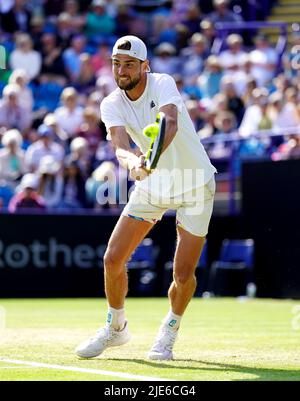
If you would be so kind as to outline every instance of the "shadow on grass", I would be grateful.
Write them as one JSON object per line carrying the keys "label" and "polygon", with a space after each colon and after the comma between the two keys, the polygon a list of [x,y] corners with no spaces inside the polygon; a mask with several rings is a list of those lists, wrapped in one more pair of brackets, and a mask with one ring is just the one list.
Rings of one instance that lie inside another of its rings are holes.
{"label": "shadow on grass", "polygon": [[[251,379],[235,379],[236,382],[240,380],[243,381],[300,381],[300,370],[290,370],[266,368],[260,368],[244,366],[237,364],[232,364],[212,362],[202,360],[180,359],[176,359],[167,363],[159,361],[155,362],[139,359],[131,359],[109,358],[108,361],[116,361],[142,365],[154,368],[166,369],[170,369],[193,372],[202,371],[207,372],[209,371],[219,373],[217,372],[224,371],[245,374],[251,374],[258,377]],[[184,362],[185,366],[173,365],[177,363]],[[192,366],[186,366],[189,362]],[[199,380],[201,380],[201,376],[199,376]],[[228,380],[235,380],[229,378]]]}

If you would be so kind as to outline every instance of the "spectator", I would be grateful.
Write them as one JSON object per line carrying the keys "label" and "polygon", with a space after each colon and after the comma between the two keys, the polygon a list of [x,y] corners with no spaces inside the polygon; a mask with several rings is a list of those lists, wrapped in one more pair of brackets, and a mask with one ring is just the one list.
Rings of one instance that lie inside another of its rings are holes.
{"label": "spectator", "polygon": [[83,112],[83,121],[78,132],[78,136],[82,137],[86,139],[88,143],[89,154],[92,160],[94,159],[98,148],[101,141],[104,140],[104,135],[99,125],[99,113],[95,112],[93,108],[86,107]]}
{"label": "spectator", "polygon": [[85,24],[85,16],[80,13],[78,1],[74,0],[66,0],[64,6],[64,12],[68,14],[71,18],[70,20],[70,24],[72,28],[72,31],[77,33],[81,32]]}
{"label": "spectator", "polygon": [[54,136],[53,135],[53,140],[64,148],[65,152],[67,153],[69,149],[68,137],[65,131],[59,127],[56,117],[53,113],[48,113],[45,117],[43,121],[43,125],[44,124],[52,129]]}
{"label": "spectator", "polygon": [[60,85],[64,86],[67,82],[65,75],[65,69],[63,60],[61,48],[57,44],[57,36],[53,33],[44,33],[41,38],[42,48],[41,52],[42,58],[42,65],[40,79],[41,82],[55,82]]}
{"label": "spectator", "polygon": [[2,140],[2,144],[5,148],[0,150],[0,178],[3,186],[3,182],[11,188],[14,189],[23,175],[26,171],[24,151],[21,149],[22,141],[22,137],[19,131],[14,129],[15,130],[9,130],[3,135]]}
{"label": "spectator", "polygon": [[34,174],[29,173],[24,175],[19,186],[19,190],[15,196],[14,195],[9,204],[8,209],[10,213],[14,213],[22,210],[33,209],[37,209],[41,210],[45,209],[45,202],[43,198],[36,192],[38,185],[38,177]]}
{"label": "spectator", "polygon": [[43,16],[39,14],[32,16],[30,23],[31,27],[30,31],[30,35],[33,43],[33,48],[40,53],[42,48],[41,43],[41,39],[45,29],[46,29],[46,22]]}
{"label": "spectator", "polygon": [[40,72],[42,63],[41,56],[37,51],[33,50],[33,43],[30,36],[27,34],[19,34],[16,39],[16,49],[11,53],[10,60],[10,65],[13,70],[17,69],[21,69],[25,70],[27,74],[30,81],[38,76]]}
{"label": "spectator", "polygon": [[196,130],[197,131],[203,127],[203,122],[200,116],[200,109],[199,104],[197,100],[187,100],[186,103],[187,110]]}
{"label": "spectator", "polygon": [[243,49],[243,40],[241,36],[236,34],[232,34],[227,37],[226,42],[228,49],[224,51],[222,51],[219,57],[219,60],[224,70],[224,74],[231,76],[235,81],[242,70],[243,71],[245,60],[247,57],[247,53]]}
{"label": "spectator", "polygon": [[61,97],[61,101],[63,105],[55,110],[54,114],[57,120],[58,126],[66,132],[69,139],[74,137],[78,133],[79,128],[83,121],[83,112],[82,108],[78,104],[78,94],[76,90],[72,87],[68,87],[63,90]]}
{"label": "spectator", "polygon": [[78,77],[74,86],[80,93],[83,93],[88,95],[91,93],[95,86],[96,81],[93,66],[91,61],[91,57],[88,53],[84,53],[80,55],[80,69]]}
{"label": "spectator", "polygon": [[213,55],[209,56],[206,62],[206,66],[204,70],[203,74],[201,74],[198,80],[198,84],[202,93],[204,98],[213,98],[220,90],[220,86],[221,80],[223,76],[223,71],[220,63],[218,57]]}
{"label": "spectator", "polygon": [[85,29],[85,33],[90,41],[98,44],[106,40],[108,36],[112,36],[114,34],[116,27],[115,19],[110,16],[107,11],[107,3],[103,0],[93,0],[91,4],[91,10],[87,13]]}
{"label": "spectator", "polygon": [[202,14],[201,10],[199,6],[195,4],[193,4],[188,7],[186,14],[184,18],[181,22],[184,25],[188,28],[190,35],[191,35],[199,31],[199,25],[202,19]]}
{"label": "spectator", "polygon": [[44,124],[42,124],[38,129],[39,139],[27,148],[25,155],[25,161],[28,169],[32,172],[36,172],[39,167],[41,159],[46,156],[52,156],[55,161],[61,165],[64,157],[64,150],[62,146],[57,143],[53,142],[54,133],[52,129]]}
{"label": "spectator", "polygon": [[229,1],[227,0],[214,0],[213,3],[215,10],[215,11],[208,16],[208,17],[212,23],[221,22],[241,22],[242,20],[241,16],[233,12],[229,9]]}
{"label": "spectator", "polygon": [[287,77],[291,79],[295,78],[299,80],[299,68],[300,58],[299,54],[300,44],[300,32],[298,31],[299,32],[294,32],[292,36],[292,46],[290,50],[285,53],[283,59],[283,63],[285,71],[285,75],[287,75]]}
{"label": "spectator", "polygon": [[63,59],[66,71],[69,78],[71,82],[76,82],[79,76],[80,72],[81,65],[81,61],[80,57],[83,52],[84,54],[84,49],[86,44],[86,40],[84,36],[75,36],[72,40],[71,47],[65,50],[63,54]]}
{"label": "spectator", "polygon": [[0,15],[1,19],[1,27],[3,31],[12,34],[18,32],[28,32],[30,27],[31,13],[27,10],[26,6],[27,0],[14,0],[12,7],[6,13],[5,11]]}
{"label": "spectator", "polygon": [[290,128],[297,129],[300,125],[300,120],[297,111],[297,102],[295,105],[295,97],[297,94],[293,88],[289,88],[286,92],[286,103],[283,94],[277,92],[273,93],[270,97],[270,104],[272,105],[272,109],[270,113],[273,124],[274,129],[286,129]]}
{"label": "spectator", "polygon": [[255,78],[251,76],[250,76],[247,78],[245,91],[242,97],[244,103],[246,107],[247,107],[253,104],[253,98],[252,96],[253,90],[257,88],[257,84]]}
{"label": "spectator", "polygon": [[61,12],[63,13],[60,13],[57,19],[56,28],[56,34],[58,39],[58,43],[60,47],[61,47],[63,51],[69,47],[73,38],[77,35],[77,31],[73,29],[72,21],[72,17],[67,13],[65,12]]}
{"label": "spectator", "polygon": [[15,85],[11,84],[4,87],[3,93],[3,98],[0,102],[0,128],[3,127],[7,129],[11,129],[15,128],[22,132],[22,134],[29,129],[32,120],[32,116],[30,111],[19,104],[19,98],[18,100],[19,92],[19,87]]}
{"label": "spectator", "polygon": [[191,38],[189,42],[189,46],[187,48],[183,49],[180,55],[181,57],[181,69],[185,83],[188,84],[196,78],[203,72],[205,60],[207,59],[208,55],[207,41],[204,35],[199,33],[195,33]]}
{"label": "spectator", "polygon": [[228,76],[224,76],[221,82],[221,92],[224,93],[227,98],[228,106],[228,110],[232,112],[234,115],[236,119],[238,126],[239,126],[243,118],[245,110],[243,101],[242,100],[238,95],[235,87],[233,78],[232,78]]}
{"label": "spectator", "polygon": [[61,201],[62,197],[63,185],[63,181],[62,176],[60,172],[61,167],[61,163],[58,163],[54,157],[50,155],[45,155],[40,161],[38,169],[38,173],[40,176],[39,185],[37,190],[38,194],[44,198],[47,209],[51,209],[57,207]]}
{"label": "spectator", "polygon": [[258,130],[261,125],[267,126],[263,121],[263,119],[268,102],[268,97],[269,93],[266,88],[255,88],[252,94],[253,100],[253,104],[248,106],[245,111],[245,113],[239,129],[241,137],[247,137]]}
{"label": "spectator", "polygon": [[215,123],[215,122],[218,112],[217,108],[212,104],[208,105],[202,114],[203,118],[203,128],[198,131],[198,134],[200,137],[202,139],[213,136],[217,133],[217,129]]}
{"label": "spectator", "polygon": [[63,182],[62,197],[61,201],[57,207],[64,208],[85,208],[87,205],[86,195],[85,188],[85,178],[78,164],[75,160],[70,160],[64,164],[63,177]]}
{"label": "spectator", "polygon": [[274,77],[278,60],[278,56],[274,48],[272,48],[266,36],[262,35],[258,35],[255,39],[255,49],[250,53],[250,57],[252,64],[252,69],[251,73],[256,80],[259,86],[265,86],[271,83],[271,81]]}
{"label": "spectator", "polygon": [[94,73],[96,74],[106,65],[108,58],[110,61],[111,57],[111,52],[107,43],[103,43],[98,46],[97,51],[91,58],[91,62],[94,70]]}
{"label": "spectator", "polygon": [[74,139],[73,139],[70,145],[70,149],[71,153],[66,157],[66,163],[68,163],[72,161],[76,162],[81,171],[82,176],[86,178],[89,176],[92,170],[91,161],[89,156],[88,147],[88,143],[86,139],[82,137],[78,137]]}
{"label": "spectator", "polygon": [[172,75],[178,72],[179,66],[177,57],[175,57],[176,51],[175,47],[169,43],[163,42],[157,47],[155,49],[156,56],[152,59],[152,68],[154,72],[159,73],[166,73]]}
{"label": "spectator", "polygon": [[204,19],[200,24],[200,30],[201,32],[205,37],[207,41],[208,46],[210,49],[213,45],[216,35],[214,27],[214,25],[210,20],[206,19]]}
{"label": "spectator", "polygon": [[[217,133],[215,135],[221,138],[213,144],[208,150],[209,157],[215,160],[215,164],[219,159],[227,159],[230,157],[232,150],[232,143],[223,139],[225,135],[233,133],[236,127],[236,120],[234,114],[230,112],[219,112],[215,120],[215,124],[217,129]],[[224,167],[222,163],[217,165],[218,172],[221,172]]]}
{"label": "spectator", "polygon": [[18,99],[19,105],[25,109],[27,109],[31,114],[33,107],[33,102],[34,102],[32,93],[31,89],[27,86],[28,82],[28,76],[25,70],[19,69],[15,69],[12,73],[9,79],[9,84],[17,85],[15,86],[18,87]]}

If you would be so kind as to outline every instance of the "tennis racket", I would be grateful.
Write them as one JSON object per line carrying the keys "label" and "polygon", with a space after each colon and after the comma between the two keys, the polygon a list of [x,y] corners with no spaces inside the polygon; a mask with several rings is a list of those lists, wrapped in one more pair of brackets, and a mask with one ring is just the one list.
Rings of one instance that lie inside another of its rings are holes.
{"label": "tennis racket", "polygon": [[164,112],[159,112],[156,118],[156,123],[146,126],[143,131],[143,134],[151,139],[150,145],[145,158],[145,169],[152,172],[156,167],[162,152],[164,143],[166,126],[166,118]]}

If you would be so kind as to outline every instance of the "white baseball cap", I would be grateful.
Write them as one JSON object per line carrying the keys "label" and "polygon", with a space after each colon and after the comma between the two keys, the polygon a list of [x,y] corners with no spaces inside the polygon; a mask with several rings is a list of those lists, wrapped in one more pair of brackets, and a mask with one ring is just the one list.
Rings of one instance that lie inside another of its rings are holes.
{"label": "white baseball cap", "polygon": [[[136,58],[144,62],[147,58],[147,49],[145,44],[142,40],[135,36],[131,35],[127,35],[122,37],[117,40],[113,48],[112,55],[113,56],[120,54],[128,55],[134,58]],[[118,47],[123,44],[125,43],[123,42],[129,42],[129,49],[119,49]]]}

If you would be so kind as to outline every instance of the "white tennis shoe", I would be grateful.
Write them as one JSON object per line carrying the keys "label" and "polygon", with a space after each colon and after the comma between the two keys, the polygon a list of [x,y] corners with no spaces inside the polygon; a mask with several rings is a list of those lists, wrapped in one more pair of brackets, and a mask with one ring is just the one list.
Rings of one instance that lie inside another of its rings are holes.
{"label": "white tennis shoe", "polygon": [[174,344],[178,334],[178,331],[170,330],[167,326],[163,325],[160,328],[157,336],[153,346],[148,354],[148,358],[152,360],[173,360],[173,352],[172,352]]}
{"label": "white tennis shoe", "polygon": [[130,340],[131,336],[128,329],[128,325],[126,320],[124,328],[120,332],[114,329],[107,325],[103,328],[99,329],[95,336],[84,342],[77,347],[75,351],[76,355],[81,358],[93,358],[99,356],[106,348],[111,347],[118,346],[122,345],[126,343]]}

